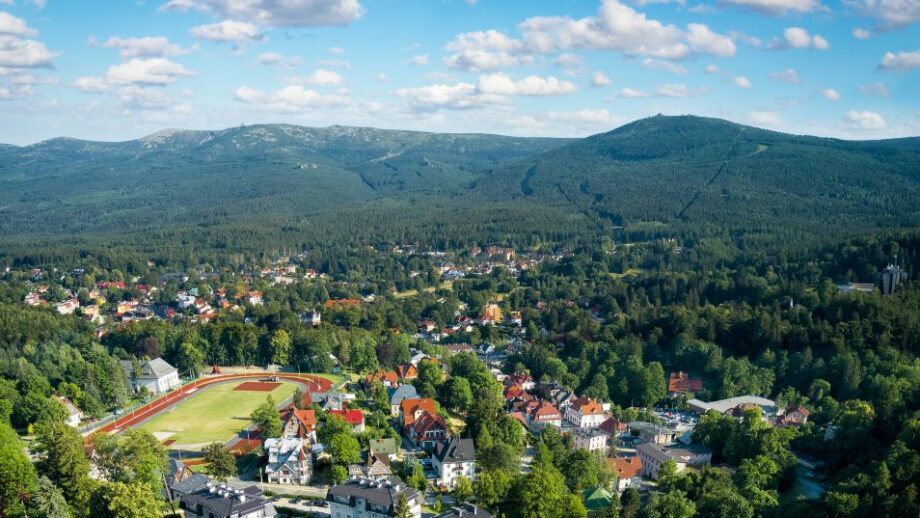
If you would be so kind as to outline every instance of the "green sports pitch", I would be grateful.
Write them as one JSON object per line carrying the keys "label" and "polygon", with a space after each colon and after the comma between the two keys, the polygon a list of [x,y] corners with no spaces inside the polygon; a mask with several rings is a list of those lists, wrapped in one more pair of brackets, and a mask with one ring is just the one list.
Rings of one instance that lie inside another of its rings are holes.
{"label": "green sports pitch", "polygon": [[233,389],[248,381],[243,380],[217,384],[205,387],[191,394],[185,399],[141,424],[139,428],[149,431],[170,448],[196,451],[213,442],[225,442],[236,436],[252,423],[250,416],[253,410],[267,399],[270,394],[277,404],[291,396],[297,387],[294,382],[282,381],[271,391],[238,391]]}

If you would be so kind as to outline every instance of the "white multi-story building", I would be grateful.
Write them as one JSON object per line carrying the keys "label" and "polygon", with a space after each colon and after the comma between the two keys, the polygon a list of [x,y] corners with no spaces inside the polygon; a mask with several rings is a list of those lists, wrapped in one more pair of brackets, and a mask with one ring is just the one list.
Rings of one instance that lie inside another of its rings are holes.
{"label": "white multi-story building", "polygon": [[602,404],[596,400],[584,397],[573,399],[570,405],[565,408],[565,419],[578,428],[594,428],[600,425],[605,419],[604,409]]}
{"label": "white multi-story building", "polygon": [[710,464],[712,457],[712,451],[704,446],[691,445],[687,447],[665,446],[649,443],[642,443],[636,449],[642,464],[642,470],[643,474],[653,479],[658,480],[660,466],[669,460],[674,460],[678,472],[682,472],[689,466],[700,466]]}
{"label": "white multi-story building", "polygon": [[443,487],[452,488],[460,476],[465,477],[472,482],[475,478],[476,453],[473,439],[463,439],[452,437],[446,442],[437,443],[431,457],[432,466],[437,474],[437,483]]}
{"label": "white multi-story building", "polygon": [[573,445],[575,449],[584,449],[593,453],[595,452],[606,453],[609,435],[599,429],[583,428],[573,430],[572,435],[574,440]]}
{"label": "white multi-story building", "polygon": [[158,357],[157,359],[145,361],[139,363],[137,373],[134,369],[134,363],[131,361],[121,361],[121,364],[125,371],[135,391],[140,390],[142,386],[152,393],[162,393],[167,392],[177,387],[181,384],[177,369]]}
{"label": "white multi-story building", "polygon": [[343,483],[335,485],[328,490],[326,498],[330,505],[330,518],[377,518],[394,517],[400,496],[404,497],[408,505],[410,517],[417,518],[421,517],[422,494],[414,488],[408,486],[401,480],[397,478],[392,478],[377,481],[359,478],[353,478]]}
{"label": "white multi-story building", "polygon": [[309,483],[312,473],[312,455],[309,441],[294,437],[296,438],[272,438],[265,440],[264,446],[268,453],[268,462],[265,468],[265,473],[269,483],[290,484],[297,484],[304,485]]}

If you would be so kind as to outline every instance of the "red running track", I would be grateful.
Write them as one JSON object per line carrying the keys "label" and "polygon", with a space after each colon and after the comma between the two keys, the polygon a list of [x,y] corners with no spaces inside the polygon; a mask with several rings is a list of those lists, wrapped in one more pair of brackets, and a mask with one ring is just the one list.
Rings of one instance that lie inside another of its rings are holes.
{"label": "red running track", "polygon": [[265,378],[269,376],[275,376],[279,379],[306,384],[310,392],[326,392],[332,388],[332,382],[325,378],[304,374],[263,372],[259,373],[231,374],[212,376],[199,379],[167,394],[167,395],[117,419],[93,431],[92,433],[109,433],[126,429],[154,416],[164,410],[195,393],[199,389],[215,383],[236,380],[242,380],[256,378]]}

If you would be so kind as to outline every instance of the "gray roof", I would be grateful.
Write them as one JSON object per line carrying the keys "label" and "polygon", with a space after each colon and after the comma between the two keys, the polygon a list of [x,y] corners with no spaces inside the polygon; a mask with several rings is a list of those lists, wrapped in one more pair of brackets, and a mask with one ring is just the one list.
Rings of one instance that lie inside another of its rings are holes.
{"label": "gray roof", "polygon": [[688,401],[689,405],[707,410],[713,410],[723,414],[736,407],[743,404],[752,404],[760,406],[766,415],[771,416],[776,414],[776,405],[774,401],[763,397],[751,395],[746,395],[710,402],[706,402],[696,399],[692,399]]}
{"label": "gray roof", "polygon": [[462,439],[452,436],[448,442],[439,442],[436,446],[433,455],[441,464],[461,462],[471,462],[476,460],[476,453],[473,440],[468,438]]}
{"label": "gray roof", "polygon": [[[161,358],[152,360],[139,362],[140,370],[140,375],[136,378],[141,379],[159,379],[177,371],[178,370]],[[129,377],[133,376],[133,362],[129,360],[121,360],[120,363]]]}
{"label": "gray roof", "polygon": [[492,514],[486,510],[473,504],[463,504],[438,515],[434,518],[492,518]]}
{"label": "gray roof", "polygon": [[[180,500],[183,508],[191,510],[196,514],[207,516],[209,512],[216,518],[227,518],[246,515],[261,510],[264,516],[275,516],[275,509],[271,502],[261,497],[261,491],[254,485],[241,490],[233,490],[229,485],[209,485],[189,494],[183,495]],[[203,512],[197,512],[198,505],[202,508]]]}
{"label": "gray roof", "polygon": [[660,463],[672,459],[679,463],[690,464],[700,455],[711,454],[711,450],[707,447],[702,445],[676,446],[664,446],[648,443],[643,443],[637,446],[637,450],[646,454]]}
{"label": "gray roof", "polygon": [[171,485],[172,492],[181,495],[189,494],[199,490],[207,485],[209,481],[207,476],[200,474],[195,474],[175,484]]}
{"label": "gray roof", "polygon": [[407,501],[419,498],[421,494],[417,489],[410,487],[400,479],[395,477],[391,477],[385,480],[374,481],[367,479],[353,478],[341,484],[332,486],[327,493],[326,501],[335,501],[336,497],[348,499],[349,505],[355,506],[355,498],[361,498],[373,505],[383,507],[389,510],[393,509],[398,501],[399,495],[404,495]]}
{"label": "gray roof", "polygon": [[416,388],[410,384],[405,384],[393,389],[388,389],[388,393],[390,405],[398,405],[405,399],[418,398],[418,394]]}

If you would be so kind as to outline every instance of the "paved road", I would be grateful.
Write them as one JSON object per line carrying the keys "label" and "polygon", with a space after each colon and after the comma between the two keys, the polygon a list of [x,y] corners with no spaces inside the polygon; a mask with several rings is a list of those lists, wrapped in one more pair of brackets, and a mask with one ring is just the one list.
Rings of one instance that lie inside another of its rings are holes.
{"label": "paved road", "polygon": [[234,477],[229,480],[229,484],[234,487],[240,489],[254,485],[265,491],[270,491],[277,494],[282,494],[313,498],[325,498],[326,494],[328,490],[328,486],[306,486],[290,484],[279,484],[261,483],[257,481],[247,481]]}
{"label": "paved road", "polygon": [[301,503],[293,503],[292,499],[282,498],[275,501],[276,507],[295,509],[299,511],[312,512],[319,515],[326,516],[330,515],[329,507],[321,507],[309,505],[305,505]]}

